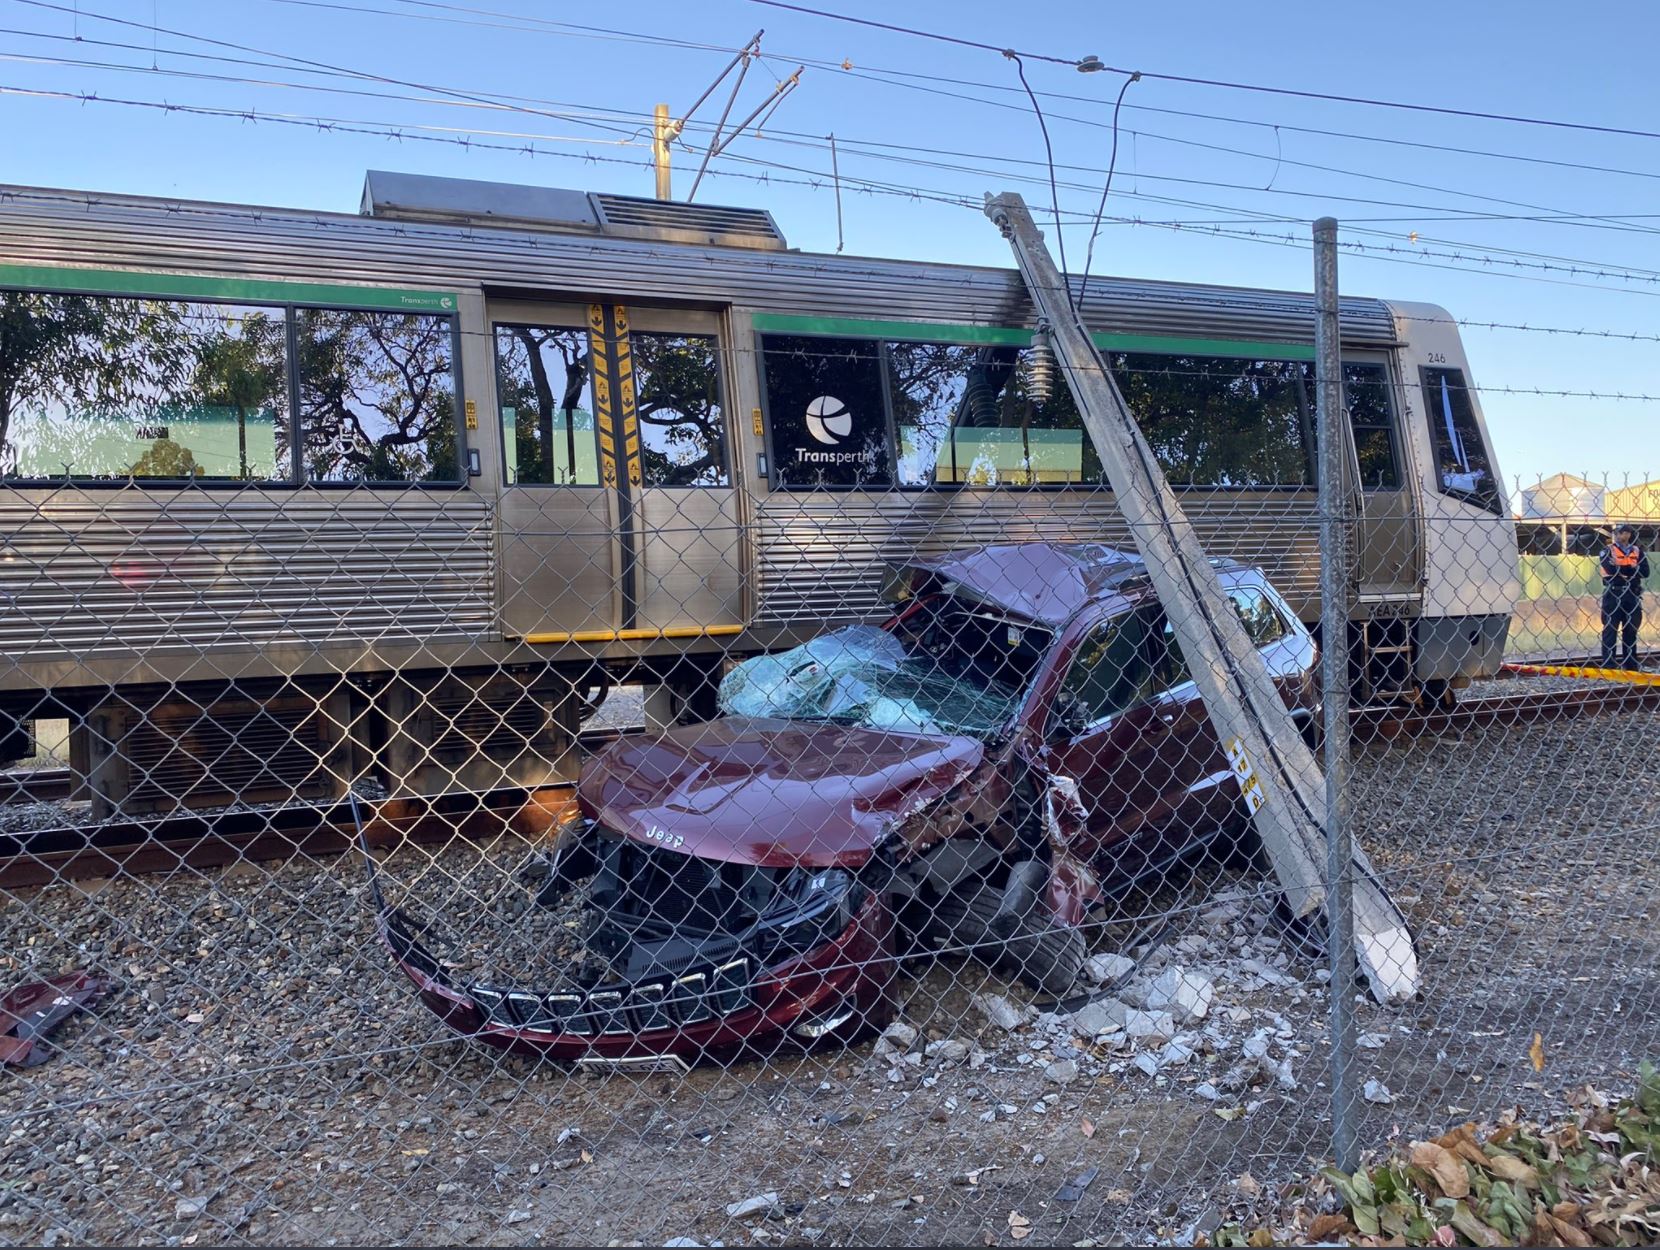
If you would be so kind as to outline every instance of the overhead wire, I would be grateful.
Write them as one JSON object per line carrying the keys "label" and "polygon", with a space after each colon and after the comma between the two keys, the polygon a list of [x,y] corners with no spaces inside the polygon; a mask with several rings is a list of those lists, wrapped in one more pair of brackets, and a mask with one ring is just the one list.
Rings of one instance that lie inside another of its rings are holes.
{"label": "overhead wire", "polygon": [[[1147,79],[1314,100],[1518,124],[1530,125],[1660,140],[1660,132],[1559,119],[1552,119],[1317,91],[1145,70],[1136,71],[1100,62],[1099,70],[1126,76],[1137,74]],[[784,9],[829,20],[882,29],[907,36],[1002,53],[1007,49],[941,32],[897,25],[778,0],[749,0],[753,3]],[[1083,58],[1021,52],[1022,57],[1077,68]]]}

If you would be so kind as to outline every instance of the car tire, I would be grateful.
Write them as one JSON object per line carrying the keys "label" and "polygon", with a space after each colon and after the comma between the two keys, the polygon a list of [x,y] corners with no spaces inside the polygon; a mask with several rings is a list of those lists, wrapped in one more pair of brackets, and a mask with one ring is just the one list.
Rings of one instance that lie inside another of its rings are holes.
{"label": "car tire", "polygon": [[995,886],[978,882],[942,896],[934,911],[935,926],[948,943],[995,967],[1006,970],[1031,987],[1055,997],[1063,997],[1074,989],[1087,954],[1085,936],[1079,929],[1057,923],[1041,913],[1023,916],[1013,934],[1006,939],[995,935],[991,923],[998,914],[1004,891]]}

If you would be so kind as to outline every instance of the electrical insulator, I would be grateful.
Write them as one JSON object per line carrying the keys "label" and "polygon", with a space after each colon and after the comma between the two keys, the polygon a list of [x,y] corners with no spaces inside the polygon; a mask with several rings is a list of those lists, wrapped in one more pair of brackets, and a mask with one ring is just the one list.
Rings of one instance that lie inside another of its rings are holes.
{"label": "electrical insulator", "polygon": [[1053,394],[1056,363],[1047,323],[1040,323],[1033,336],[1027,367],[1027,379],[1029,395],[1035,403],[1046,403]]}

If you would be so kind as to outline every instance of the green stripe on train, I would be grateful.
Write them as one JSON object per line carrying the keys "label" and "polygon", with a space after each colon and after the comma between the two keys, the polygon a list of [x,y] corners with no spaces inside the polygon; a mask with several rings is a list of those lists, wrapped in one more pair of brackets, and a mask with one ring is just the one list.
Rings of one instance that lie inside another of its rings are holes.
{"label": "green stripe on train", "polygon": [[[754,313],[751,320],[756,331],[924,342],[1028,346],[1032,336],[1029,330],[1003,327],[845,318],[767,313]],[[1287,360],[1313,360],[1316,354],[1311,344],[1111,333],[1092,334],[1095,345],[1105,350]]]}
{"label": "green stripe on train", "polygon": [[0,286],[30,290],[146,297],[170,297],[251,303],[292,304],[447,313],[456,312],[458,297],[449,292],[210,277],[200,275],[28,265],[0,265]]}

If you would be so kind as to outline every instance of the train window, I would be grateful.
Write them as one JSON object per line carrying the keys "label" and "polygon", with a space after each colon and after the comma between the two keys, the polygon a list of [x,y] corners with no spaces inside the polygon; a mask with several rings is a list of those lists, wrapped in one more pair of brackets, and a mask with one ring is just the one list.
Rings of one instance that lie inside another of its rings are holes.
{"label": "train window", "polygon": [[0,474],[9,479],[284,481],[292,478],[286,374],[286,334],[282,309],[93,296],[0,292]]}
{"label": "train window", "polygon": [[592,403],[587,330],[523,325],[496,325],[497,388],[508,485],[557,484],[594,486],[600,483],[597,435]]}
{"label": "train window", "polygon": [[[1365,490],[1397,490],[1401,485],[1398,455],[1390,402],[1387,372],[1383,365],[1344,362],[1345,400],[1353,433],[1361,487]],[[1309,366],[1309,386],[1313,387],[1313,368]]]}
{"label": "train window", "polygon": [[636,417],[639,424],[644,485],[661,487],[720,486],[728,485],[717,342],[713,337],[632,331],[630,337],[636,394]]}
{"label": "train window", "polygon": [[302,461],[308,481],[323,483],[459,482],[453,367],[453,326],[449,317],[302,308],[296,312]]}
{"label": "train window", "polygon": [[1301,361],[1117,352],[1109,354],[1109,363],[1127,402],[1169,481],[1176,486],[1239,488],[1306,486],[1312,483],[1313,415]]}
{"label": "train window", "polygon": [[768,419],[771,431],[775,480],[782,487],[887,487],[894,481],[879,345],[872,341],[798,336],[764,335],[761,339]]}
{"label": "train window", "polygon": [[1031,397],[1028,370],[1029,353],[1011,346],[960,346],[895,342],[888,346],[890,388],[899,440],[898,479],[901,486],[952,484],[1021,486],[1096,483],[1104,480],[1095,450],[1087,439],[1075,403],[1058,375],[1051,399],[1040,403]]}
{"label": "train window", "polygon": [[1461,370],[1425,367],[1421,372],[1425,403],[1428,414],[1440,488],[1444,493],[1464,499],[1478,507],[1497,513],[1502,505],[1482,433],[1477,423],[1466,380]]}

